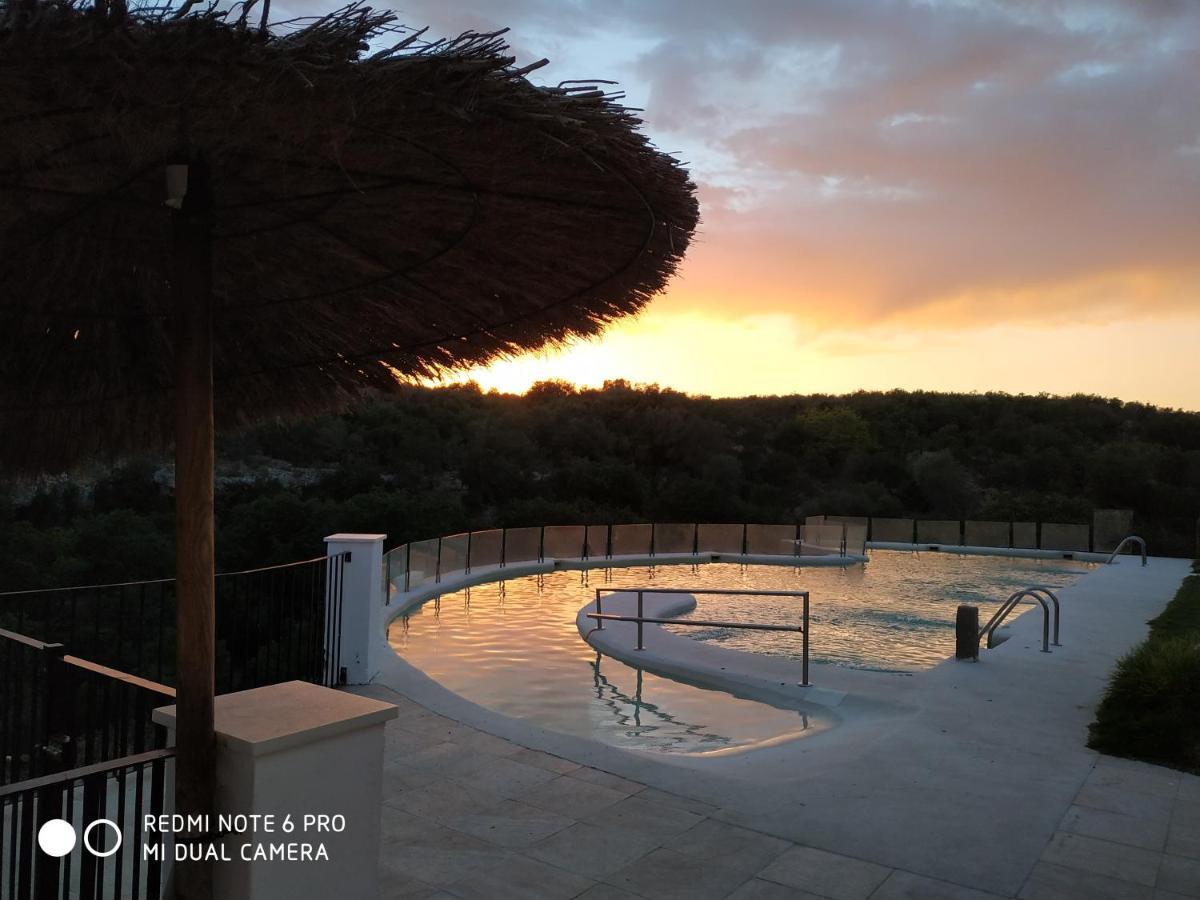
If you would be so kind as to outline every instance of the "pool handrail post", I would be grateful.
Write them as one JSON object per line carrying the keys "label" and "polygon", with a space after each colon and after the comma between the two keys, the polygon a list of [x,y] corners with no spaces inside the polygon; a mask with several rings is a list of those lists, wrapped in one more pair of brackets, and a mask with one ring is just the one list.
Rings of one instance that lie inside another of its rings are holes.
{"label": "pool handrail post", "polygon": [[1061,646],[1059,641],[1061,609],[1059,600],[1054,592],[1050,588],[1043,586],[1033,586],[1028,589],[1031,592],[1043,594],[1049,598],[1053,605],[1054,611],[1053,634],[1052,646]]}
{"label": "pool handrail post", "polygon": [[1049,644],[1050,608],[1045,599],[1035,588],[1028,588],[1013,593],[1001,606],[985,626],[980,630],[978,638],[981,642],[986,635],[989,640],[989,650],[992,633],[1023,598],[1032,597],[1043,609],[1043,636],[1041,652],[1050,653]]}
{"label": "pool handrail post", "polygon": [[1113,564],[1116,558],[1127,543],[1134,542],[1140,545],[1142,561],[1141,566],[1147,567],[1147,552],[1145,540],[1136,535],[1128,535],[1120,541],[1116,548],[1112,552],[1107,560],[1107,564]]}
{"label": "pool handrail post", "polygon": [[809,675],[809,656],[810,646],[809,623],[809,592],[805,591],[802,596],[803,606],[802,658],[802,686],[810,686]]}
{"label": "pool handrail post", "polygon": [[644,592],[640,589],[637,593],[637,644],[636,649],[640,651],[644,650],[643,636],[644,620],[643,622],[644,613],[643,604]]}

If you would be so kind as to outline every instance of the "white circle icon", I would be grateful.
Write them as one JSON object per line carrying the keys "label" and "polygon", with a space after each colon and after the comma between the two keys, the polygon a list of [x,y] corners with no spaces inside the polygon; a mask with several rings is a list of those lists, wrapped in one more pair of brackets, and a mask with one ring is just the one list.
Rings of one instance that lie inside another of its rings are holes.
{"label": "white circle icon", "polygon": [[51,857],[63,857],[70,853],[76,844],[77,837],[73,826],[65,820],[56,818],[46,821],[40,828],[38,832],[38,844],[42,851]]}
{"label": "white circle icon", "polygon": [[[97,857],[107,857],[113,855],[120,848],[123,837],[121,830],[116,823],[109,819],[101,818],[92,822],[84,829],[83,838],[83,843],[86,849]],[[93,847],[90,841],[90,836],[93,829],[101,825],[105,825],[112,829],[115,835],[115,845],[107,851],[101,851]]]}

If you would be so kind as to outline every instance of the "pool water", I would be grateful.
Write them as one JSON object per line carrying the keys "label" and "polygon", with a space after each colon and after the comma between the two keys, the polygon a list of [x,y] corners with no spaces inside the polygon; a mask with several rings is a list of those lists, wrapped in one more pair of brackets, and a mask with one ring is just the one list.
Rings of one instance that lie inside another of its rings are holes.
{"label": "pool water", "polygon": [[596,653],[579,635],[575,616],[585,600],[580,600],[580,572],[547,573],[541,585],[537,577],[484,585],[435,598],[397,618],[388,629],[392,649],[441,684],[477,704],[546,728],[623,748],[677,754],[732,754],[760,745],[812,735],[830,726],[833,717],[819,708],[786,709],[653,674]]}
{"label": "pool water", "polygon": [[[542,727],[632,749],[691,754],[726,753],[818,733],[833,724],[833,716],[818,707],[788,709],[654,675],[597,653],[579,636],[575,616],[600,587],[674,587],[809,590],[813,661],[871,669],[910,670],[929,667],[953,655],[955,607],[964,602],[980,604],[983,620],[1014,590],[1032,585],[1066,586],[1090,568],[1085,563],[876,550],[867,565],[799,568],[715,563],[552,572],[474,587],[430,600],[398,617],[388,629],[392,649],[441,684],[473,702]],[[693,617],[730,621],[799,624],[800,599],[744,596],[700,596]],[[799,656],[799,634],[673,626],[680,634],[738,649],[787,656]]]}
{"label": "pool water", "polygon": [[[906,671],[932,667],[953,654],[955,618],[958,604],[978,604],[983,624],[1012,592],[1031,586],[1066,587],[1095,565],[1068,560],[1025,559],[932,552],[874,551],[867,565],[794,569],[762,566],[704,565],[686,584],[697,587],[799,590],[810,591],[810,654],[813,661],[859,668]],[[695,611],[680,617],[773,624],[800,624],[800,598],[700,595]],[[733,649],[800,658],[802,637],[796,633],[670,626],[672,630],[696,640],[714,641]],[[660,583],[666,571],[659,568],[652,583]]]}

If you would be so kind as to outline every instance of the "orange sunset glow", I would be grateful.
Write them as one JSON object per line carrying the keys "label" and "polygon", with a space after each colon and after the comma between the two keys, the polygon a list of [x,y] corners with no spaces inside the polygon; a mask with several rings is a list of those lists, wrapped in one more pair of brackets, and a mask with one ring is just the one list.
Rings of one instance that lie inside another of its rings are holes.
{"label": "orange sunset glow", "polygon": [[445,35],[507,27],[519,65],[548,56],[539,83],[586,77],[615,79],[643,114],[650,139],[686,162],[700,190],[702,225],[677,277],[643,314],[593,341],[467,373],[484,387],[520,392],[538,379],[559,378],[588,386],[618,377],[716,396],[891,388],[1099,394],[1200,410],[1200,192],[1200,91],[1195,90],[1200,4],[1119,0],[969,0],[728,3],[712,0],[601,4],[552,0],[473,0],[452,4],[416,0],[401,13]]}

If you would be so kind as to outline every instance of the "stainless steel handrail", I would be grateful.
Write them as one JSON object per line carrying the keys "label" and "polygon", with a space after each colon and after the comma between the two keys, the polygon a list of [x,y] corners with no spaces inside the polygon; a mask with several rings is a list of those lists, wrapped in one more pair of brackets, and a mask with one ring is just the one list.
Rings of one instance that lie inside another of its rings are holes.
{"label": "stainless steel handrail", "polygon": [[[596,612],[584,614],[597,622],[596,630],[603,630],[605,621],[618,621],[635,622],[637,626],[637,651],[644,650],[643,629],[644,623],[680,625],[698,627],[722,627],[752,630],[798,632],[802,634],[802,686],[810,686],[809,675],[810,636],[809,626],[810,596],[808,591],[668,588],[614,588],[596,588]],[[725,622],[644,616],[644,597],[646,593],[656,594],[778,596],[799,597],[803,600],[801,626],[785,625]],[[637,593],[637,616],[624,616],[603,613],[602,608],[602,593]]]}
{"label": "stainless steel handrail", "polygon": [[[1027,597],[1033,598],[1043,609],[1043,619],[1042,652],[1049,653],[1050,609],[1047,598],[1052,599],[1057,613],[1059,606],[1057,598],[1048,588],[1032,587],[1015,592],[1003,603],[986,625],[981,628],[976,640],[980,643],[986,635],[988,641],[987,646],[991,650],[993,633],[1019,603],[1023,599]],[[1058,620],[1055,616],[1055,646],[1061,646],[1058,642]]]}
{"label": "stainless steel handrail", "polygon": [[1131,542],[1135,542],[1139,545],[1141,550],[1142,566],[1147,566],[1147,556],[1146,543],[1141,537],[1134,535],[1129,535],[1122,539],[1107,560],[1107,564],[1112,564],[1123,549]]}

